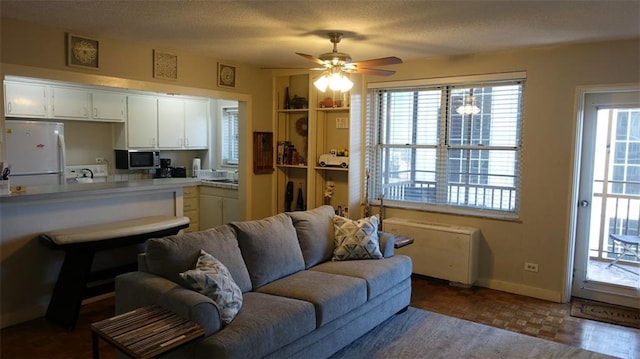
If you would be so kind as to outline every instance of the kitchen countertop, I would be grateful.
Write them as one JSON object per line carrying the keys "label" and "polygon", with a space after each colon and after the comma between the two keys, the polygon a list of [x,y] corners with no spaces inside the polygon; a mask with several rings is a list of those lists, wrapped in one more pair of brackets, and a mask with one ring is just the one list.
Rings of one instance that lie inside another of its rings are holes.
{"label": "kitchen countertop", "polygon": [[199,185],[214,187],[233,189],[237,189],[239,184],[220,182],[210,182],[202,181],[196,178],[159,178],[153,179],[127,181],[114,181],[87,183],[79,183],[56,185],[34,186],[27,186],[26,192],[14,192],[4,195],[0,195],[0,202],[8,202],[26,200],[32,200],[60,198],[67,197],[71,195],[98,195],[112,193],[119,193],[136,191],[172,188]]}

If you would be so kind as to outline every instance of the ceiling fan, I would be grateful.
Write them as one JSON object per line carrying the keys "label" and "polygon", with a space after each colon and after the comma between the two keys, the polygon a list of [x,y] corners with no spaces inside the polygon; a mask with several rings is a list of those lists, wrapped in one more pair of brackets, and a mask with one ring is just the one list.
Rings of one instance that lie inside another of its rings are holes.
{"label": "ceiling fan", "polygon": [[348,73],[358,73],[368,75],[386,76],[393,75],[396,71],[370,68],[372,66],[383,66],[403,63],[401,59],[397,57],[387,57],[353,62],[349,54],[337,51],[337,45],[345,34],[338,32],[332,32],[327,34],[333,46],[332,52],[322,54],[317,57],[308,54],[300,53],[295,53],[322,66],[321,68],[312,68],[309,70],[322,70],[322,71],[339,69],[337,70]]}

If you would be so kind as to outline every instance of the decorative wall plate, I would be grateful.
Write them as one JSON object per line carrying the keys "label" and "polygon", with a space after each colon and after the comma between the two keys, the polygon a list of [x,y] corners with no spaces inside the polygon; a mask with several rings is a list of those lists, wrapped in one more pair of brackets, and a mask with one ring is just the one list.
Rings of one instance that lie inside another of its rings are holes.
{"label": "decorative wall plate", "polygon": [[97,40],[86,37],[67,33],[67,65],[69,66],[90,69],[99,69],[99,41]]}
{"label": "decorative wall plate", "polygon": [[235,88],[236,82],[236,67],[219,63],[218,66],[218,86],[223,87]]}
{"label": "decorative wall plate", "polygon": [[308,119],[309,118],[305,117],[304,118],[300,118],[297,120],[295,125],[296,131],[299,135],[306,137],[308,134]]}

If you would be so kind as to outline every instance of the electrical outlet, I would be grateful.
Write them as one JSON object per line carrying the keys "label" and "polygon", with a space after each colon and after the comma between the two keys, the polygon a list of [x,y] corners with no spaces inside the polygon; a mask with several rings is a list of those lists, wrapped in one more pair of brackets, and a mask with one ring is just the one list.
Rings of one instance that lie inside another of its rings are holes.
{"label": "electrical outlet", "polygon": [[527,271],[534,272],[538,272],[538,265],[537,263],[533,263],[525,262],[524,266],[524,270]]}
{"label": "electrical outlet", "polygon": [[95,161],[97,164],[101,164],[105,162],[105,161],[104,157],[96,157]]}

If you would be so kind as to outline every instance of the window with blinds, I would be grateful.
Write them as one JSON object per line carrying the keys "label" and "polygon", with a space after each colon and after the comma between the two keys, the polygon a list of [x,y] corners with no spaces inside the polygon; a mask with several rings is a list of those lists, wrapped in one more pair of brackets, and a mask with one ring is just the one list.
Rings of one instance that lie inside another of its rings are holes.
{"label": "window with blinds", "polygon": [[239,149],[239,137],[238,108],[223,108],[222,115],[222,157],[222,163],[226,165],[238,165]]}
{"label": "window with blinds", "polygon": [[370,170],[370,201],[374,202],[383,195],[385,203],[411,208],[422,208],[454,212],[458,209],[507,214],[517,214],[519,210],[523,79],[435,85],[422,85],[372,88],[370,92],[369,125],[368,138],[367,165]]}

